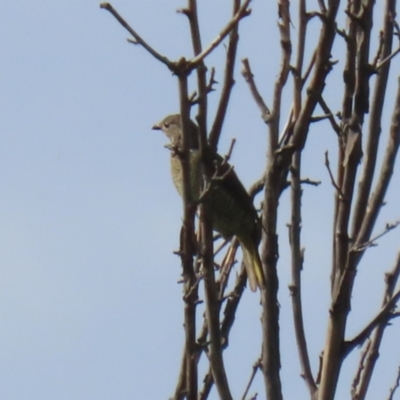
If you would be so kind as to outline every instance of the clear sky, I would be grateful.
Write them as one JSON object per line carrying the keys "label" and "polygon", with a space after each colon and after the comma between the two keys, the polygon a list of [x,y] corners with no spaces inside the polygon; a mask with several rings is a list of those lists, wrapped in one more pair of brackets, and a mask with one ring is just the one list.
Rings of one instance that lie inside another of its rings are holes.
{"label": "clear sky", "polygon": [[[0,397],[5,400],[92,400],[167,399],[174,391],[182,349],[183,327],[179,259],[171,252],[178,248],[182,206],[170,180],[166,139],[150,127],[166,115],[178,111],[177,82],[167,69],[138,46],[127,43],[127,32],[94,0],[2,0],[0,16],[0,249]],[[321,123],[311,131],[309,145],[305,152],[304,176],[322,181],[321,187],[304,187],[303,244],[305,248],[304,292],[305,318],[314,375],[318,369],[328,314],[333,189],[323,163],[325,149],[330,149],[331,163],[335,165],[336,137],[327,124]],[[238,138],[231,162],[247,187],[261,176],[265,163],[266,130],[238,68],[232,102],[220,144],[221,154],[227,151],[232,137]],[[192,55],[186,20],[174,11],[186,4],[184,0],[115,0],[112,4],[153,47],[172,59]],[[252,15],[243,21],[238,58],[249,57],[258,82],[268,104],[280,61],[275,2],[254,0]],[[246,290],[225,356],[234,398],[240,398],[260,351],[259,295]],[[300,400],[309,398],[302,380],[294,340],[288,286],[290,279],[286,224],[289,220],[288,193],[281,198],[279,263],[282,342],[282,376],[286,398]],[[358,276],[348,338],[359,331],[379,308],[385,271],[391,270],[399,244],[399,230],[384,237],[369,253]],[[400,357],[397,322],[388,329],[370,398],[385,398],[393,382]],[[230,1],[201,0],[200,14],[205,44],[214,38],[231,13]],[[377,230],[399,218],[399,172],[397,168],[394,185],[389,194]],[[350,356],[339,391],[347,398],[357,356]],[[217,68],[216,80],[222,82],[223,45],[206,61]],[[326,88],[333,111],[340,110],[341,88],[338,84]],[[263,392],[263,382],[259,375],[251,392]],[[218,97],[218,91],[210,96],[210,119]],[[290,106],[290,90],[284,97],[285,116]],[[336,46],[333,58],[342,58],[340,46]],[[386,120],[390,120],[392,105],[389,99]],[[390,96],[394,94],[396,80],[393,74]],[[314,40],[319,24],[312,23]],[[399,71],[397,59],[392,69]]]}

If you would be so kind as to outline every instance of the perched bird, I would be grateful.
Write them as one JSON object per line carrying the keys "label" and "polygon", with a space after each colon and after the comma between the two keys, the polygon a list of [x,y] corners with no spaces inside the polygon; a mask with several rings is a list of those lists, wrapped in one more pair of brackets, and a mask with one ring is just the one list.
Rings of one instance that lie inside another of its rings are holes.
{"label": "perched bird", "polygon": [[[218,232],[226,239],[236,236],[241,244],[250,287],[254,291],[258,288],[265,288],[265,280],[258,251],[258,247],[261,237],[261,223],[251,199],[234,171],[224,158],[208,148],[203,152],[202,158],[199,151],[198,128],[194,122],[190,120],[188,137],[190,154],[191,193],[193,200],[199,199],[202,190],[203,174],[212,182],[205,198],[209,203],[211,208],[213,229]],[[166,117],[152,128],[156,130],[161,130],[171,142],[167,147],[171,148],[171,173],[173,182],[178,192],[182,196],[183,189],[182,166],[179,151],[182,147],[182,139],[181,118],[179,114],[174,114]]]}

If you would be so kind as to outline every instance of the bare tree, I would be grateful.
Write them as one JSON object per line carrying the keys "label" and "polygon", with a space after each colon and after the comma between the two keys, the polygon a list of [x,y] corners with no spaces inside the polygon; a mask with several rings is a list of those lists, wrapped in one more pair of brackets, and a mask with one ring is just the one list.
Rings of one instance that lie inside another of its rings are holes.
{"label": "bare tree", "polygon": [[[266,288],[261,290],[262,352],[254,365],[249,383],[242,398],[249,399],[248,393],[255,375],[260,372],[264,378],[266,398],[273,400],[283,399],[281,375],[279,308],[278,300],[279,282],[277,269],[279,258],[277,224],[280,198],[284,191],[291,191],[291,217],[289,228],[292,281],[290,287],[294,327],[302,376],[312,400],[334,400],[343,365],[347,356],[361,347],[359,365],[350,391],[352,400],[365,400],[377,360],[382,339],[388,325],[399,314],[396,309],[400,294],[397,284],[400,272],[400,253],[384,279],[386,285],[379,312],[352,339],[346,335],[353,290],[358,270],[365,254],[378,240],[400,224],[395,215],[380,234],[373,235],[393,174],[400,138],[400,82],[396,82],[398,89],[393,104],[386,104],[388,87],[395,84],[390,71],[392,60],[400,51],[399,37],[400,31],[396,19],[396,1],[349,0],[343,4],[338,0],[318,0],[315,9],[309,9],[306,0],[299,0],[290,6],[289,0],[277,0],[277,13],[269,22],[277,20],[281,53],[280,65],[272,93],[265,96],[260,93],[248,59],[242,59],[242,75],[268,129],[267,157],[263,177],[250,188],[250,197],[263,192],[261,256]],[[196,106],[201,151],[216,151],[233,89],[240,23],[245,18],[251,18],[250,0],[232,0],[232,16],[213,41],[203,47],[196,0],[188,0],[186,7],[178,11],[187,17],[193,46],[193,58],[173,61],[150,46],[118,13],[108,2],[102,4],[132,36],[129,41],[141,46],[173,73],[177,80],[183,133],[182,165],[183,169],[183,221],[180,252],[184,289],[183,306],[185,337],[183,357],[173,399],[207,399],[214,384],[220,399],[233,399],[223,357],[246,284],[246,271],[243,267],[232,289],[228,291],[227,281],[234,265],[238,239],[232,239],[218,268],[215,258],[220,249],[215,250],[209,205],[206,201],[194,202],[190,195],[190,171],[188,139],[191,107]],[[328,122],[338,146],[325,154],[325,165],[334,193],[332,243],[331,282],[324,283],[331,296],[325,342],[316,376],[312,373],[303,317],[301,273],[304,259],[301,237],[303,186],[320,184],[310,179],[302,178],[303,152],[308,142],[310,126]],[[215,87],[214,70],[206,67],[207,58],[223,41],[227,45],[223,80],[213,121],[208,123],[208,97]],[[327,80],[333,70],[339,68],[332,56],[334,43],[341,43],[342,79]],[[331,104],[324,94],[331,84],[342,89],[342,104]],[[392,122],[381,140],[384,106],[392,108]],[[288,115],[282,115],[283,94],[291,91],[292,104]],[[199,303],[204,296],[205,302],[204,322],[200,328],[196,323]],[[205,377],[199,376],[198,365],[203,356],[208,357],[209,369]],[[193,95],[188,92],[188,77],[196,73],[197,91]],[[309,26],[311,20],[319,22],[318,40],[311,38]],[[399,376],[394,373],[395,379],[388,398],[392,399],[399,384]],[[336,172],[331,169],[330,156],[337,150]],[[385,152],[381,166],[377,162],[379,148]],[[305,48],[316,42],[307,58]],[[382,11],[383,21],[377,21],[377,10]],[[205,177],[206,183],[224,176]],[[196,223],[196,209],[200,209],[200,223]],[[193,237],[200,243],[193,247]],[[391,201],[400,201],[399,195]]]}

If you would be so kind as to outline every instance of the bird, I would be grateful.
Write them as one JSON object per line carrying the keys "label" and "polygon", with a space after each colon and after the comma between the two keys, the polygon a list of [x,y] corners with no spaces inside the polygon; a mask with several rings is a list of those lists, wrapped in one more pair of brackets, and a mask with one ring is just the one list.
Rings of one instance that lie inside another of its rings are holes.
{"label": "bird", "polygon": [[[265,288],[265,280],[258,248],[261,237],[261,221],[249,195],[234,171],[225,158],[212,150],[208,145],[200,155],[198,128],[193,121],[189,119],[188,132],[188,141],[190,164],[190,193],[193,201],[200,200],[203,188],[203,174],[211,182],[205,197],[205,201],[209,201],[212,218],[212,228],[226,239],[236,236],[241,246],[250,288],[254,291]],[[166,147],[171,150],[170,162],[172,179],[175,187],[181,197],[183,196],[183,186],[181,156],[182,146],[182,127],[180,114],[173,114],[167,116],[153,126],[153,130],[160,130],[166,135],[170,142]]]}

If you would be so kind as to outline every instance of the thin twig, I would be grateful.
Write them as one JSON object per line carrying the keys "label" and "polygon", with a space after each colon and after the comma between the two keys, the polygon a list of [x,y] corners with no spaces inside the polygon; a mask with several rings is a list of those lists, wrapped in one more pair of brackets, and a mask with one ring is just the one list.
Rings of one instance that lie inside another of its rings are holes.
{"label": "thin twig", "polygon": [[381,59],[384,43],[384,35],[383,31],[380,31],[379,34],[379,45],[375,56],[371,64],[372,69],[375,70],[376,70],[376,65],[377,67],[380,57]]}
{"label": "thin twig", "polygon": [[[220,98],[215,117],[209,136],[209,143],[211,148],[216,152],[218,148],[218,143],[226,113],[235,81],[234,80],[234,74],[236,61],[237,49],[239,39],[238,28],[238,24],[236,24],[229,36],[229,41],[226,55],[226,59],[224,72],[224,76]],[[241,0],[233,0],[233,16],[237,13],[240,8]]]}
{"label": "thin twig", "polygon": [[375,68],[377,72],[380,68],[381,68],[398,54],[400,53],[400,47],[399,47],[392,53],[386,57],[381,61],[377,64]]}
{"label": "thin twig", "polygon": [[326,103],[323,97],[324,96],[320,96],[319,101],[319,105],[320,105],[322,109],[326,114],[327,115],[332,127],[338,136],[339,134],[340,136],[341,131],[340,127],[336,121],[332,112],[329,107]]}
{"label": "thin twig", "polygon": [[121,16],[112,6],[110,3],[100,3],[100,7],[110,12],[117,20],[134,38],[136,43],[142,46],[154,57],[158,60],[166,65],[170,70],[175,71],[175,64],[166,57],[160,54],[145,41]]}
{"label": "thin twig", "polygon": [[[296,151],[292,157],[292,163],[290,168],[291,176],[291,222],[289,226],[289,239],[291,250],[291,275],[292,281],[289,287],[292,301],[292,311],[294,323],[297,347],[301,366],[302,375],[306,383],[312,398],[316,390],[316,384],[312,375],[305,333],[301,292],[302,287],[301,282],[301,272],[303,267],[304,257],[304,251],[301,247],[301,202],[302,192],[300,174],[301,176],[301,151]],[[305,0],[300,0],[298,9],[299,17],[299,22],[296,65],[293,71],[294,81],[294,102],[290,114],[288,126],[285,130],[287,136],[293,125],[293,119],[297,119],[301,109],[302,97],[302,91],[304,83],[302,78],[307,24],[308,20]]]}
{"label": "thin twig", "polygon": [[323,115],[316,115],[311,117],[310,122],[313,123],[314,123],[326,120],[326,119],[330,119],[333,115],[331,114],[325,114]]}
{"label": "thin twig", "polygon": [[347,356],[354,348],[363,344],[368,338],[372,332],[378,325],[382,323],[386,325],[388,321],[397,316],[391,314],[391,310],[395,307],[400,298],[400,291],[397,291],[392,297],[382,308],[374,318],[370,322],[356,337],[349,341],[345,342],[344,349],[344,356]]}
{"label": "thin twig", "polygon": [[307,81],[307,80],[310,75],[313,68],[315,64],[316,56],[316,52],[315,50],[310,60],[309,64],[303,77],[302,78],[302,83],[303,87],[304,85]]}
{"label": "thin twig", "polygon": [[291,262],[292,266],[291,270],[292,282],[289,287],[292,300],[292,308],[296,339],[300,362],[303,376],[312,398],[316,392],[317,388],[312,374],[306,338],[305,334],[301,292],[301,272],[303,267],[304,257],[304,249],[301,248],[301,200],[302,192],[299,175],[301,168],[301,152],[294,152],[291,170],[291,223],[289,226],[289,235],[291,251]]}
{"label": "thin twig", "polygon": [[[213,86],[218,83],[215,79],[215,68],[211,68],[210,75],[208,82],[206,86],[205,95],[206,95],[216,90],[214,88]],[[191,105],[201,104],[201,99],[202,98],[195,90],[189,98]]]}
{"label": "thin twig", "polygon": [[[310,363],[304,326],[303,312],[301,291],[302,287],[301,282],[301,272],[303,267],[304,257],[304,249],[301,248],[301,204],[302,190],[301,186],[302,182],[300,178],[301,172],[301,151],[295,151],[292,157],[292,163],[290,168],[291,176],[291,222],[289,226],[289,238],[291,250],[291,273],[292,281],[289,287],[292,300],[292,311],[294,323],[297,346],[301,367],[301,374],[305,381],[310,393],[311,397],[313,397],[317,389],[312,373]],[[306,0],[300,0],[298,8],[299,22],[296,64],[293,70],[294,84],[294,100],[285,132],[285,142],[293,126],[293,120],[297,119],[301,110],[302,98],[302,90],[305,82],[302,78],[307,25],[309,18],[307,15],[306,4]]]}
{"label": "thin twig", "polygon": [[255,83],[253,74],[250,67],[249,61],[246,57],[242,60],[243,68],[241,72],[245,80],[248,84],[252,95],[261,113],[261,116],[265,123],[269,124],[271,117],[271,113],[268,107],[264,101]]}
{"label": "thin twig", "polygon": [[357,388],[359,384],[365,364],[366,359],[371,345],[371,341],[369,340],[365,348],[361,354],[361,355],[357,371],[353,380],[351,388],[351,392],[352,400],[357,400],[356,393],[357,395]]}
{"label": "thin twig", "polygon": [[227,153],[224,157],[225,161],[228,162],[230,160],[233,150],[234,147],[236,142],[236,138],[232,138],[231,143],[229,149]]}
{"label": "thin twig", "polygon": [[[380,147],[380,143],[383,109],[384,107],[391,63],[389,62],[383,65],[377,76],[371,103],[371,108],[369,120],[369,126],[364,153],[363,169],[358,190],[358,195],[353,214],[354,214],[351,235],[354,238],[359,235],[361,226],[365,221],[367,210],[371,210],[369,204],[372,185],[375,174],[378,151]],[[387,1],[385,4],[385,9],[383,21],[383,30],[380,36],[380,47],[379,56],[384,58],[392,53],[394,26],[393,21],[393,17],[396,13],[396,1]],[[367,236],[362,242],[368,240]]]}
{"label": "thin twig", "polygon": [[364,243],[361,243],[356,246],[353,247],[352,251],[362,251],[369,247],[374,246],[376,245],[376,241],[387,234],[391,231],[396,228],[400,225],[400,220],[397,221],[393,223],[387,223],[385,227],[384,231],[374,237],[368,241]]}
{"label": "thin twig", "polygon": [[307,184],[313,186],[319,186],[321,183],[321,181],[318,181],[312,180],[309,178],[302,178],[300,181],[301,184]]}
{"label": "thin twig", "polygon": [[[200,147],[200,151],[203,153],[207,143],[207,110],[208,100],[207,93],[208,93],[206,73],[207,69],[202,59],[196,67],[197,78],[198,102],[198,113],[196,117],[199,129]],[[188,0],[188,7],[185,11],[185,15],[188,17],[194,55],[195,57],[202,52],[202,47],[199,23],[197,9],[197,0]],[[212,70],[210,80],[212,83],[213,77],[213,72]],[[188,64],[188,69],[192,69]]]}
{"label": "thin twig", "polygon": [[236,13],[228,23],[221,31],[214,40],[210,43],[208,47],[206,48],[199,54],[189,61],[189,64],[192,69],[196,68],[204,59],[208,55],[219,45],[238,23],[241,19],[251,14],[249,9],[248,11],[248,6],[251,0],[246,0]]}
{"label": "thin twig", "polygon": [[261,357],[253,364],[252,371],[252,372],[246,387],[243,395],[241,399],[244,400],[246,400],[246,397],[249,391],[253,381],[255,377],[257,372],[262,366],[262,361]]}
{"label": "thin twig", "polygon": [[[367,209],[365,207],[365,215],[360,218],[360,227],[356,237],[354,247],[367,242],[369,239],[381,209],[384,203],[384,198],[392,178],[394,172],[394,168],[400,143],[400,78],[398,78],[398,86],[389,135],[383,162],[379,177],[378,177],[375,191],[369,200]],[[359,251],[354,255],[357,263],[360,261],[364,253]]]}
{"label": "thin twig", "polygon": [[[358,400],[364,400],[367,392],[376,363],[377,357],[384,332],[387,326],[387,319],[382,319],[377,327],[371,340],[371,344],[368,350],[361,376],[355,392],[354,398]],[[392,297],[393,299],[393,293],[398,281],[400,274],[400,252],[399,252],[393,269],[385,275],[385,282],[386,286],[382,303],[384,307]]]}
{"label": "thin twig", "polygon": [[330,165],[328,154],[328,151],[326,151],[325,154],[325,165],[328,171],[331,181],[332,184],[336,190],[339,194],[341,198],[344,198],[344,196],[340,188],[337,183],[336,183],[331,170]]}
{"label": "thin twig", "polygon": [[390,390],[390,391],[389,395],[388,400],[392,400],[394,399],[394,395],[397,389],[400,385],[400,366],[398,369],[396,380],[394,385]]}

